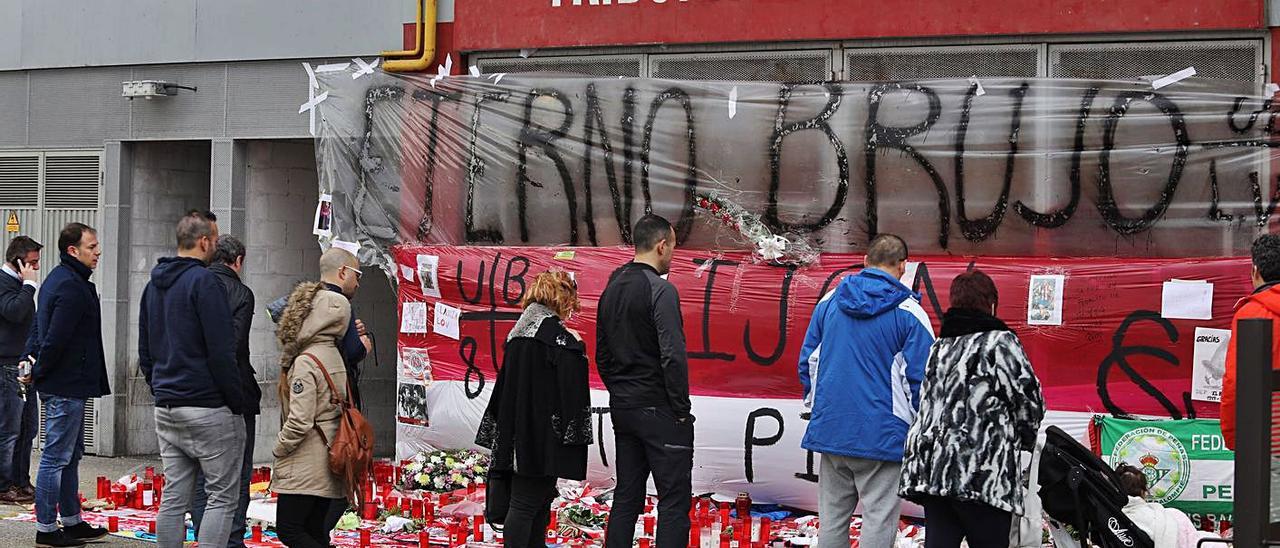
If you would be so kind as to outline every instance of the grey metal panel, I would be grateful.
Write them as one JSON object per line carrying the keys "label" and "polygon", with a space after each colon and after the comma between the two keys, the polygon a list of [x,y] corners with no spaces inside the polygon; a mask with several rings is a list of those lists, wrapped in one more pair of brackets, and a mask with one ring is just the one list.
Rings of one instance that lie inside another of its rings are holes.
{"label": "grey metal panel", "polygon": [[0,146],[24,146],[27,142],[28,90],[28,74],[23,72],[0,73]]}
{"label": "grey metal panel", "polygon": [[638,77],[642,75],[642,57],[637,55],[625,56],[591,55],[585,56],[543,57],[527,58],[496,58],[482,59],[477,62],[479,68],[487,74],[535,72],[539,71],[585,75],[603,77]]}
{"label": "grey metal panel", "polygon": [[1188,40],[1177,42],[1165,42],[1058,45],[1049,45],[1051,77],[1102,79],[1128,79],[1146,76],[1161,76],[1194,66],[1198,77],[1262,83],[1263,45],[1261,40],[1202,41]]}
{"label": "grey metal panel", "polygon": [[782,81],[823,81],[831,79],[832,50],[804,50],[798,51],[770,50],[749,52],[659,55],[650,55],[650,75],[655,78],[686,80]]}
{"label": "grey metal panel", "polygon": [[346,0],[273,1],[251,0],[197,0],[195,59],[207,60],[376,55],[384,50],[400,49],[403,45],[402,25],[414,17],[411,11],[408,19],[403,19],[405,0],[364,0],[357,2]]}
{"label": "grey metal panel", "polygon": [[307,101],[307,77],[300,61],[231,63],[228,70],[227,95],[228,108],[226,128],[226,135],[230,137],[310,137],[307,116],[297,114],[298,107]]}
{"label": "grey metal panel", "polygon": [[135,99],[128,102],[132,112],[132,125],[131,136],[135,138],[167,138],[198,137],[205,138],[221,136],[224,130],[225,88],[225,77],[227,69],[223,63],[192,65],[162,65],[138,67],[133,70],[133,80],[160,80],[198,88],[197,92],[179,89],[176,96],[151,99]]}
{"label": "grey metal panel", "polygon": [[113,67],[35,71],[30,72],[29,146],[88,146],[101,147],[104,140],[127,138],[129,129],[128,99],[121,97],[121,82],[131,79],[128,67]]}
{"label": "grey metal panel", "polygon": [[193,0],[118,0],[91,2],[53,2],[46,0],[22,0],[22,67],[87,66],[194,60],[196,36],[195,16],[196,4]]}
{"label": "grey metal panel", "polygon": [[21,65],[22,43],[22,3],[16,0],[0,1],[0,67],[17,67]]}
{"label": "grey metal panel", "polygon": [[851,81],[875,81],[916,80],[942,78],[966,78],[970,76],[989,77],[1036,77],[1040,75],[1040,45],[1020,44],[1018,45],[946,46],[924,47],[847,49],[845,58],[844,79]]}

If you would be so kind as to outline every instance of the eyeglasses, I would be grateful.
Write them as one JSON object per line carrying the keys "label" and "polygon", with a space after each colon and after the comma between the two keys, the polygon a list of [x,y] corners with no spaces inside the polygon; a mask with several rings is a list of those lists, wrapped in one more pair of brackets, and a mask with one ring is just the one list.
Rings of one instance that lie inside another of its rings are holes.
{"label": "eyeglasses", "polygon": [[357,280],[362,279],[363,273],[362,271],[356,268],[345,265],[341,268],[349,270],[355,273]]}

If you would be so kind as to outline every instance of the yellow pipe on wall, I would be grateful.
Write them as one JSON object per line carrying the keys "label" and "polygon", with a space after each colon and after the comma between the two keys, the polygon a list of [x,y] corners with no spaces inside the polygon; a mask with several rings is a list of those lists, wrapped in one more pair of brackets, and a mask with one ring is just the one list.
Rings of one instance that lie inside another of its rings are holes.
{"label": "yellow pipe on wall", "polygon": [[436,38],[437,0],[421,0],[422,15],[417,24],[417,33],[421,46],[418,55],[412,58],[386,59],[383,63],[383,69],[388,72],[413,72],[427,70],[429,65],[434,59],[436,55]]}
{"label": "yellow pipe on wall", "polygon": [[415,41],[414,49],[410,50],[386,51],[381,52],[381,56],[385,58],[398,57],[418,57],[421,53],[423,41],[423,32],[424,10],[423,4],[429,0],[416,0]]}

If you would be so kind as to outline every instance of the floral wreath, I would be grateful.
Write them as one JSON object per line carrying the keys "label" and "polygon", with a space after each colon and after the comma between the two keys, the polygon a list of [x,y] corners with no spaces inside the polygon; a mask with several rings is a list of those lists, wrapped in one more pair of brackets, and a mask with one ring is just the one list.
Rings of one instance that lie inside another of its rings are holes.
{"label": "floral wreath", "polygon": [[732,202],[711,194],[699,194],[695,197],[694,204],[699,211],[708,213],[717,219],[723,226],[731,228],[748,240],[752,247],[753,255],[760,261],[801,266],[812,265],[820,255],[805,239],[795,234],[776,234],[763,222],[759,216]]}

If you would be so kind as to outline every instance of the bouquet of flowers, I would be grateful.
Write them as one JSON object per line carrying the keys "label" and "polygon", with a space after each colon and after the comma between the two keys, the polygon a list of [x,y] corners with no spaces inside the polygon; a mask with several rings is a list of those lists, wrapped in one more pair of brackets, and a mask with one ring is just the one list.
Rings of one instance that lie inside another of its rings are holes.
{"label": "bouquet of flowers", "polygon": [[484,483],[490,462],[488,456],[480,452],[469,450],[438,450],[420,452],[404,464],[402,470],[402,488],[408,490],[423,490],[439,493],[445,493],[466,488],[473,484]]}

